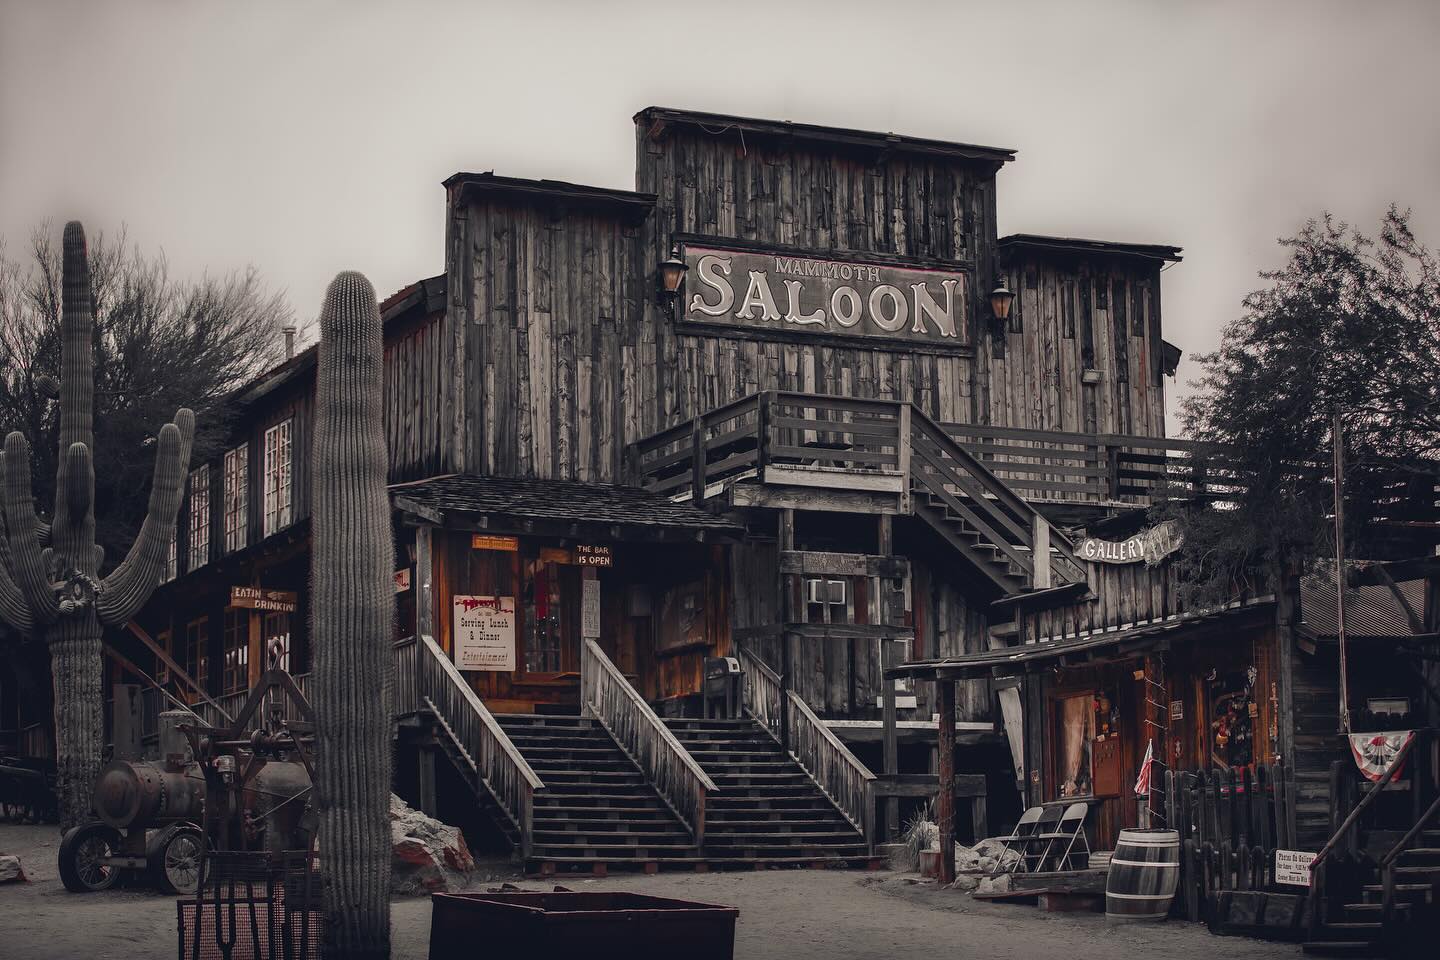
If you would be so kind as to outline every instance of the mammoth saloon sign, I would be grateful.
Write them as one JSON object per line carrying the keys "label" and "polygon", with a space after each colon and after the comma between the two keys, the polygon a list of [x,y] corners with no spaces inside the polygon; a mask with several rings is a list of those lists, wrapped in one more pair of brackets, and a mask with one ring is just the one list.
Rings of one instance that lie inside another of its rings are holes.
{"label": "mammoth saloon sign", "polygon": [[966,272],[869,262],[859,257],[818,258],[760,251],[687,246],[685,250],[687,291],[681,319],[694,324],[745,328],[763,332],[806,333],[946,346],[968,345],[968,285]]}

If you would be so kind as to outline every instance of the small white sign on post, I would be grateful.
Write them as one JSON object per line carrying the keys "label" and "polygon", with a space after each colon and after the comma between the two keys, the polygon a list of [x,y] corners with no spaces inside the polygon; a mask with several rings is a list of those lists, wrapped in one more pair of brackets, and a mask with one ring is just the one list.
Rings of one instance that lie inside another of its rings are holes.
{"label": "small white sign on post", "polygon": [[1275,854],[1275,862],[1274,877],[1277,884],[1306,887],[1311,885],[1311,867],[1317,855],[1313,852],[1276,849]]}
{"label": "small white sign on post", "polygon": [[587,639],[598,639],[601,635],[601,606],[600,581],[592,577],[582,580],[582,636]]}
{"label": "small white sign on post", "polygon": [[515,597],[472,596],[457,596],[453,600],[453,630],[456,667],[461,670],[510,672],[516,669],[516,632]]}

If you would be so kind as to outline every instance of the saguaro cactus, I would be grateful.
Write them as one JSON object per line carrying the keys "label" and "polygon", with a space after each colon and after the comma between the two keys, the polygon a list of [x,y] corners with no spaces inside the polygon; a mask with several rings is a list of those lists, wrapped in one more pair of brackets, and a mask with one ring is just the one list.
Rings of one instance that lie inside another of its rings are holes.
{"label": "saguaro cactus", "polygon": [[89,817],[91,784],[99,769],[103,742],[101,628],[125,624],[140,610],[159,582],[166,565],[194,434],[194,415],[183,407],[160,431],[148,514],[126,558],[101,581],[103,550],[95,544],[93,445],[93,317],[85,236],[80,222],[69,222],[63,233],[62,373],[60,387],[60,436],[53,518],[47,526],[37,518],[31,487],[30,445],[22,432],[8,434],[0,467],[4,476],[3,502],[10,564],[0,564],[0,617],[19,632],[44,634],[52,657],[59,798],[63,831]]}
{"label": "saguaro cactus", "polygon": [[321,315],[316,414],[312,462],[313,536],[311,606],[314,665],[312,679],[318,739],[316,769],[321,869],[326,879],[327,955],[349,957],[382,957],[390,955],[389,890],[391,848],[388,810],[391,782],[391,713],[394,552],[387,490],[387,458],[382,413],[383,355],[381,323],[375,292],[365,276],[347,271],[331,281]]}

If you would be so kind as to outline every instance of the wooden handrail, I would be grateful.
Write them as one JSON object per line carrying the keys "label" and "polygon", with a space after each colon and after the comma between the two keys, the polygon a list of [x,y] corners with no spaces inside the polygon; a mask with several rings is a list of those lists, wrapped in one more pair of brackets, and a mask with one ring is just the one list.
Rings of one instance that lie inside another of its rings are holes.
{"label": "wooden handrail", "polygon": [[867,845],[874,845],[873,785],[876,777],[813,712],[805,700],[793,691],[788,691],[789,702],[790,748],[795,757],[847,818],[865,838]]}
{"label": "wooden handrail", "polygon": [[581,647],[581,702],[584,715],[596,719],[640,768],[690,830],[697,846],[703,845],[707,795],[718,790],[717,786],[685,749],[593,639],[586,639]]}
{"label": "wooden handrail", "polygon": [[[1030,576],[1034,573],[1033,532],[1039,512],[919,409],[911,412],[912,436],[933,445],[952,460],[958,469],[952,469],[928,456],[922,456],[942,475],[939,481],[933,481],[926,470],[911,470],[911,479],[944,495],[946,483],[968,492],[968,506],[976,515],[973,520],[986,536]],[[1050,528],[1050,547],[1067,562],[1066,576],[1072,580],[1084,579],[1084,567],[1076,556],[1073,544],[1059,529]],[[1029,557],[1016,550],[1012,544],[1019,544],[1032,551]]]}
{"label": "wooden handrail", "polygon": [[534,797],[545,789],[545,785],[452,662],[430,635],[421,638],[418,692],[422,702],[431,709],[465,762],[482,782],[513,822],[521,839],[523,855],[528,858],[532,845]]}
{"label": "wooden handrail", "polygon": [[747,648],[737,644],[734,649],[741,664],[743,689],[742,694],[743,707],[756,720],[766,727],[778,741],[781,737],[780,725],[782,721],[781,701],[783,685],[780,676]]}
{"label": "wooden handrail", "polygon": [[1311,865],[1312,870],[1321,865],[1335,847],[1341,843],[1360,816],[1376,799],[1393,779],[1412,749],[1418,737],[1412,737],[1400,750],[1381,778],[1351,811],[1332,837],[1322,848]]}

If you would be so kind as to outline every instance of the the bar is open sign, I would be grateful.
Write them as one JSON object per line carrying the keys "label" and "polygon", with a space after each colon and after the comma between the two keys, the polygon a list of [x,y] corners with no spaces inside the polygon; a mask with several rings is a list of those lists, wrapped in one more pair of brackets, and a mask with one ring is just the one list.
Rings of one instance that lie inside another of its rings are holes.
{"label": "the bar is open sign", "polygon": [[610,546],[578,544],[575,549],[575,563],[580,566],[601,567],[610,567],[614,564]]}

